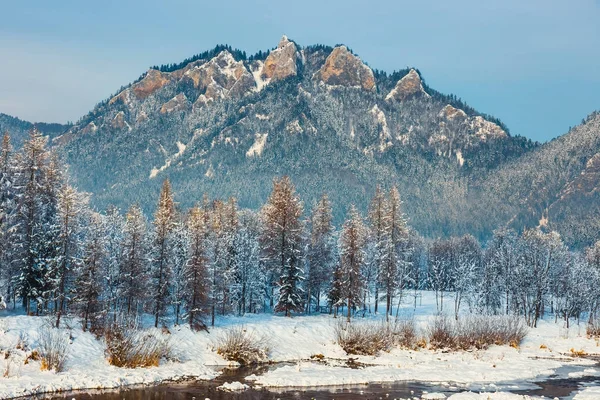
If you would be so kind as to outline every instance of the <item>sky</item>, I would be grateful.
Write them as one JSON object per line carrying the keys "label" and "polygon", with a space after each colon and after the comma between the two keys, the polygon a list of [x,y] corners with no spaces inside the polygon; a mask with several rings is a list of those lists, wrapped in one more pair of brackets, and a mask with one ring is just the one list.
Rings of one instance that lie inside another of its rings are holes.
{"label": "sky", "polygon": [[346,44],[372,67],[390,72],[410,66],[419,69],[429,86],[443,93],[454,93],[479,111],[496,116],[506,123],[513,134],[544,142],[564,133],[591,112],[600,109],[600,0],[383,0],[375,2],[363,0],[241,1],[155,0],[133,1],[30,0],[26,1],[0,0],[0,112],[34,122],[59,122],[76,121],[99,102],[139,76],[152,65],[177,62],[220,44],[228,44],[249,54],[275,47],[283,33],[300,44]]}

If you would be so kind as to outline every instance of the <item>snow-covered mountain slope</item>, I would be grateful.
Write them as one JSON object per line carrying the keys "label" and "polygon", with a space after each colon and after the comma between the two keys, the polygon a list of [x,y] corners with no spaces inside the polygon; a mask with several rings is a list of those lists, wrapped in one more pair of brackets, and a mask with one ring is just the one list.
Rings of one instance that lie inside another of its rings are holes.
{"label": "snow-covered mountain slope", "polygon": [[454,96],[443,95],[428,87],[417,70],[409,69],[389,74],[373,70],[345,46],[300,46],[284,36],[274,50],[248,57],[242,52],[223,46],[191,58],[181,64],[152,68],[138,80],[100,104],[67,132],[54,140],[70,165],[70,171],[80,189],[95,193],[93,201],[100,209],[113,202],[123,208],[136,201],[151,213],[162,180],[169,177],[182,207],[192,206],[205,192],[212,196],[236,196],[241,206],[256,208],[266,199],[274,176],[286,174],[291,176],[305,202],[310,205],[324,192],[330,193],[338,222],[351,202],[364,209],[376,185],[398,185],[412,224],[424,234],[433,236],[471,232],[485,238],[495,226],[481,224],[472,218],[471,181],[528,152],[537,146],[524,138],[511,136],[501,123],[472,109]]}

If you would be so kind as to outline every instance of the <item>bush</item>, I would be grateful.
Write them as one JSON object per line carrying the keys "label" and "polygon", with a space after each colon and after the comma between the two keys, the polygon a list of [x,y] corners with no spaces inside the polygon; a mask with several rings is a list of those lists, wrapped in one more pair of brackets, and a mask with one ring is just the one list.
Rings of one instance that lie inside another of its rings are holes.
{"label": "bush", "polygon": [[264,338],[260,338],[249,332],[242,326],[231,328],[225,331],[223,335],[218,339],[216,349],[217,353],[227,360],[237,362],[242,365],[254,364],[267,361],[269,349]]}
{"label": "bush", "polygon": [[600,338],[600,322],[598,322],[594,320],[594,321],[589,323],[586,330],[588,337],[593,338]]}
{"label": "bush", "polygon": [[414,348],[416,344],[416,340],[417,336],[413,320],[407,320],[392,324],[383,322],[368,322],[348,324],[341,323],[337,325],[335,329],[336,341],[347,354],[358,355],[376,355],[382,351],[388,351],[397,346],[409,348]]}
{"label": "bush", "polygon": [[170,348],[169,341],[157,332],[144,331],[133,329],[127,329],[120,326],[113,326],[105,330],[106,353],[108,361],[113,366],[129,368],[148,367],[158,366],[161,359],[169,357],[170,353]]}
{"label": "bush", "polygon": [[437,315],[428,325],[426,329],[426,334],[431,348],[436,349],[454,349],[456,345],[455,341],[456,337],[455,326],[446,315]]}
{"label": "bush", "polygon": [[437,316],[430,324],[427,330],[430,347],[434,349],[468,350],[473,348],[478,349],[485,349],[492,345],[509,345],[513,347],[518,347],[527,334],[527,327],[522,319],[514,316],[481,316],[472,315],[462,317],[457,321],[451,321],[445,316]]}
{"label": "bush", "polygon": [[63,371],[69,341],[69,337],[65,332],[47,325],[43,325],[38,331],[39,338],[38,342],[39,348],[39,355],[41,362],[41,370],[53,370],[57,372]]}

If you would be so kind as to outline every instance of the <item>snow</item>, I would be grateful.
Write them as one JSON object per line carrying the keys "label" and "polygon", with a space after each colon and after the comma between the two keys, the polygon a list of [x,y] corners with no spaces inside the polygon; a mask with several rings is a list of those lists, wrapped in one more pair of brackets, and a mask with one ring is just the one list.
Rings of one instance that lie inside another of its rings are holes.
{"label": "snow", "polygon": [[270,79],[263,79],[261,75],[262,75],[262,71],[264,63],[262,61],[258,61],[256,69],[252,71],[252,74],[256,83],[256,87],[254,91],[259,92],[270,82]]}
{"label": "snow", "polygon": [[595,400],[600,399],[600,386],[591,386],[585,388],[576,394],[573,398],[575,400]]}
{"label": "snow", "polygon": [[[269,361],[293,363],[275,367],[261,375],[246,377],[247,384],[231,382],[224,384],[222,389],[237,390],[250,383],[267,387],[309,387],[380,382],[410,381],[451,383],[471,392],[450,395],[450,400],[473,400],[486,399],[503,400],[524,399],[520,396],[501,392],[522,382],[537,379],[543,380],[556,373],[564,377],[600,376],[600,370],[592,360],[571,357],[571,349],[582,350],[588,354],[600,354],[600,348],[596,341],[586,337],[585,325],[574,324],[569,329],[551,319],[540,321],[537,328],[532,329],[519,348],[495,345],[487,350],[460,352],[446,352],[421,349],[417,351],[397,349],[374,356],[351,356],[366,365],[359,369],[347,368],[346,363],[349,357],[335,342],[335,327],[341,320],[328,315],[295,316],[291,318],[269,314],[253,314],[242,317],[230,316],[217,318],[217,324],[209,332],[193,332],[186,326],[171,327],[168,336],[172,348],[170,361],[163,360],[159,367],[140,369],[124,369],[110,366],[105,358],[103,343],[90,333],[82,332],[76,320],[66,321],[64,331],[73,338],[69,344],[65,371],[60,373],[41,371],[39,361],[22,362],[23,351],[16,350],[20,341],[26,343],[28,350],[36,349],[38,338],[38,329],[46,320],[42,317],[29,317],[0,310],[0,350],[11,350],[16,354],[9,377],[0,377],[0,399],[53,391],[92,388],[114,388],[137,384],[151,384],[188,377],[211,379],[218,374],[213,366],[231,364],[215,353],[216,343],[228,328],[241,325],[254,336],[264,339],[269,348]],[[408,297],[400,312],[401,317],[413,317],[421,330],[435,312],[435,296],[429,292],[421,292],[422,303],[415,308],[412,296]],[[582,388],[575,398],[587,400],[600,397],[600,386]],[[310,362],[311,356],[323,355],[328,363]],[[352,323],[360,323],[382,317],[371,315]],[[0,357],[1,376],[9,360]],[[563,366],[569,366],[566,372],[560,372]],[[453,303],[450,295],[447,302]]]}
{"label": "snow", "polygon": [[230,391],[230,392],[247,390],[250,387],[246,384],[244,384],[240,382],[227,382],[217,388],[224,391]]}
{"label": "snow", "polygon": [[173,161],[174,161],[182,155],[186,149],[186,145],[182,143],[178,141],[177,140],[176,145],[178,149],[178,152],[169,157],[165,160],[165,164],[159,168],[154,168],[151,170],[149,178],[151,179],[155,178],[158,174],[158,173],[163,171],[170,167]]}
{"label": "snow", "polygon": [[260,156],[262,153],[267,140],[268,134],[269,133],[264,133],[266,134],[255,134],[255,141],[246,153],[246,156],[249,157]]}
{"label": "snow", "polygon": [[380,142],[379,149],[381,153],[388,147],[393,144],[389,141],[391,138],[391,134],[388,126],[386,117],[383,111],[379,109],[378,105],[376,103],[370,111],[371,113],[377,120],[382,129],[380,136]]}
{"label": "snow", "polygon": [[456,152],[456,157],[458,161],[460,166],[463,166],[464,162],[464,158],[463,158],[461,150]]}

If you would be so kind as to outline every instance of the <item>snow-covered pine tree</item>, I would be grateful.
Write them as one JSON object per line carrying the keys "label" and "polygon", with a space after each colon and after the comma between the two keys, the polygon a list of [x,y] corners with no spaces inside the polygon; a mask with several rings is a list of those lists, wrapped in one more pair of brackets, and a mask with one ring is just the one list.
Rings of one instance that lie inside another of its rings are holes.
{"label": "snow-covered pine tree", "polygon": [[[18,246],[14,261],[19,274],[15,279],[14,285],[17,295],[21,297],[27,313],[31,313],[31,300],[43,299],[47,287],[45,274],[48,261],[47,246],[54,247],[53,237],[56,231],[52,214],[55,208],[48,196],[48,189],[46,179],[50,155],[46,147],[47,139],[34,127],[31,131],[16,159],[16,172],[15,186],[18,201],[17,210],[13,226],[15,230],[14,241]],[[37,301],[36,313],[39,313],[41,304]]]}
{"label": "snow-covered pine tree", "polygon": [[221,306],[221,314],[225,315],[229,307],[232,302],[230,290],[232,285],[238,285],[241,283],[235,279],[239,278],[236,273],[239,267],[235,264],[239,261],[238,252],[239,251],[238,234],[239,228],[237,202],[235,198],[231,197],[224,206],[223,234],[222,238],[224,247],[223,274],[223,278],[221,282],[220,295],[222,299]]}
{"label": "snow-covered pine tree", "polygon": [[101,272],[102,283],[105,287],[104,294],[104,304],[106,308],[106,312],[110,314],[113,323],[117,322],[117,317],[122,307],[125,296],[123,296],[123,284],[125,276],[120,275],[125,262],[124,244],[125,222],[123,217],[118,208],[110,205],[106,211],[103,221],[104,242],[106,257],[103,270]]}
{"label": "snow-covered pine tree", "polygon": [[345,300],[347,308],[347,321],[350,322],[352,309],[360,305],[363,297],[364,281],[361,272],[364,260],[364,248],[366,241],[366,230],[362,218],[354,205],[350,205],[347,218],[342,228],[339,241],[340,267],[340,273],[343,280],[342,287],[342,296]]}
{"label": "snow-covered pine tree", "polygon": [[307,290],[307,312],[310,312],[310,308],[313,298],[317,309],[318,310],[322,293],[327,288],[332,272],[335,254],[334,253],[335,246],[333,237],[334,231],[332,209],[328,196],[325,193],[314,208],[311,218],[311,234],[307,258],[307,263],[308,267],[306,284]]}
{"label": "snow-covered pine tree", "polygon": [[187,227],[189,239],[189,244],[188,259],[186,265],[186,285],[185,290],[188,321],[191,329],[195,330],[206,329],[206,325],[201,318],[207,299],[208,258],[207,254],[208,248],[208,238],[207,234],[208,228],[205,215],[209,211],[203,209],[198,206],[194,206],[189,212],[187,220]]}
{"label": "snow-covered pine tree", "polygon": [[109,304],[102,304],[102,293],[104,289],[102,277],[102,273],[105,269],[106,258],[105,235],[104,229],[105,225],[101,215],[95,213],[91,213],[86,220],[87,224],[87,234],[83,246],[83,257],[82,261],[76,270],[76,277],[73,289],[73,302],[77,307],[79,314],[82,319],[83,332],[87,330],[89,325],[92,330],[96,327],[97,319]]}
{"label": "snow-covered pine tree", "polygon": [[210,212],[210,230],[209,241],[210,245],[209,252],[210,256],[209,261],[209,298],[211,313],[211,326],[214,326],[218,302],[223,300],[221,296],[225,278],[224,274],[225,268],[225,256],[226,248],[224,239],[225,237],[225,216],[224,203],[220,200],[214,200]]}
{"label": "snow-covered pine tree", "polygon": [[16,297],[13,284],[17,274],[14,261],[15,254],[14,221],[16,214],[16,195],[14,186],[15,172],[13,149],[10,140],[9,132],[5,132],[2,141],[0,152],[0,293],[5,293],[6,302],[13,301],[13,308],[16,301]]}
{"label": "snow-covered pine tree", "polygon": [[330,309],[334,310],[334,318],[337,318],[337,315],[339,306],[343,304],[344,300],[343,296],[344,292],[344,277],[342,274],[340,263],[338,261],[335,265],[332,277],[332,282],[328,292],[328,302]]}
{"label": "snow-covered pine tree", "polygon": [[57,304],[56,313],[56,327],[59,327],[62,314],[66,312],[69,291],[70,291],[69,285],[73,272],[79,265],[81,258],[81,239],[82,227],[81,222],[86,211],[88,200],[87,196],[79,192],[69,184],[65,184],[59,189],[58,196],[58,208],[59,228],[60,232],[57,243],[59,247],[59,253],[48,274],[53,284],[54,300]]}
{"label": "snow-covered pine tree", "polygon": [[126,220],[124,227],[123,250],[123,258],[120,271],[122,285],[121,290],[121,294],[124,299],[124,307],[126,312],[129,316],[137,314],[139,307],[145,299],[148,286],[148,280],[147,267],[148,263],[147,254],[148,249],[147,236],[147,222],[141,209],[136,203],[128,209]]}
{"label": "snow-covered pine tree", "polygon": [[172,235],[171,259],[173,275],[172,273],[171,298],[171,303],[173,307],[175,315],[175,324],[179,325],[181,321],[186,316],[181,314],[185,305],[187,274],[187,265],[189,246],[189,237],[187,227],[179,214]]}
{"label": "snow-covered pine tree", "polygon": [[385,211],[386,207],[386,197],[380,186],[377,186],[375,193],[369,205],[368,216],[370,232],[369,237],[373,244],[373,253],[372,258],[374,274],[372,275],[373,282],[366,282],[370,286],[374,286],[375,299],[374,312],[378,313],[379,294],[381,275],[385,258],[385,244],[387,239],[385,229],[387,223]]}
{"label": "snow-covered pine tree", "polygon": [[237,246],[235,267],[231,275],[230,294],[232,302],[237,310],[238,315],[242,315],[253,308],[256,309],[256,304],[263,293],[264,287],[260,284],[265,281],[260,275],[259,268],[260,258],[258,242],[260,233],[257,215],[250,211],[239,212],[239,228],[237,231],[236,248]]}
{"label": "snow-covered pine tree", "polygon": [[404,289],[408,286],[410,277],[409,258],[410,254],[409,243],[409,231],[406,219],[401,209],[402,204],[399,193],[395,186],[390,191],[384,209],[384,248],[383,261],[379,275],[381,287],[384,289],[386,297],[386,321],[392,313],[392,301],[394,296],[398,294],[398,309],[401,303],[404,293]]}
{"label": "snow-covered pine tree", "polygon": [[273,183],[273,190],[267,202],[260,211],[263,222],[263,231],[261,237],[261,242],[264,260],[273,277],[279,275],[279,298],[274,310],[278,312],[284,312],[286,316],[291,316],[291,312],[299,312],[303,310],[302,293],[300,283],[303,279],[302,262],[302,243],[304,226],[301,220],[303,209],[302,204],[289,177],[285,176],[280,179],[275,179]]}
{"label": "snow-covered pine tree", "polygon": [[155,327],[158,327],[159,319],[163,314],[166,308],[172,277],[172,261],[171,257],[172,243],[172,236],[177,220],[172,190],[168,178],[163,183],[159,198],[158,205],[153,223],[155,229],[154,233],[153,254],[153,265],[151,285],[151,291],[154,303],[154,307]]}

